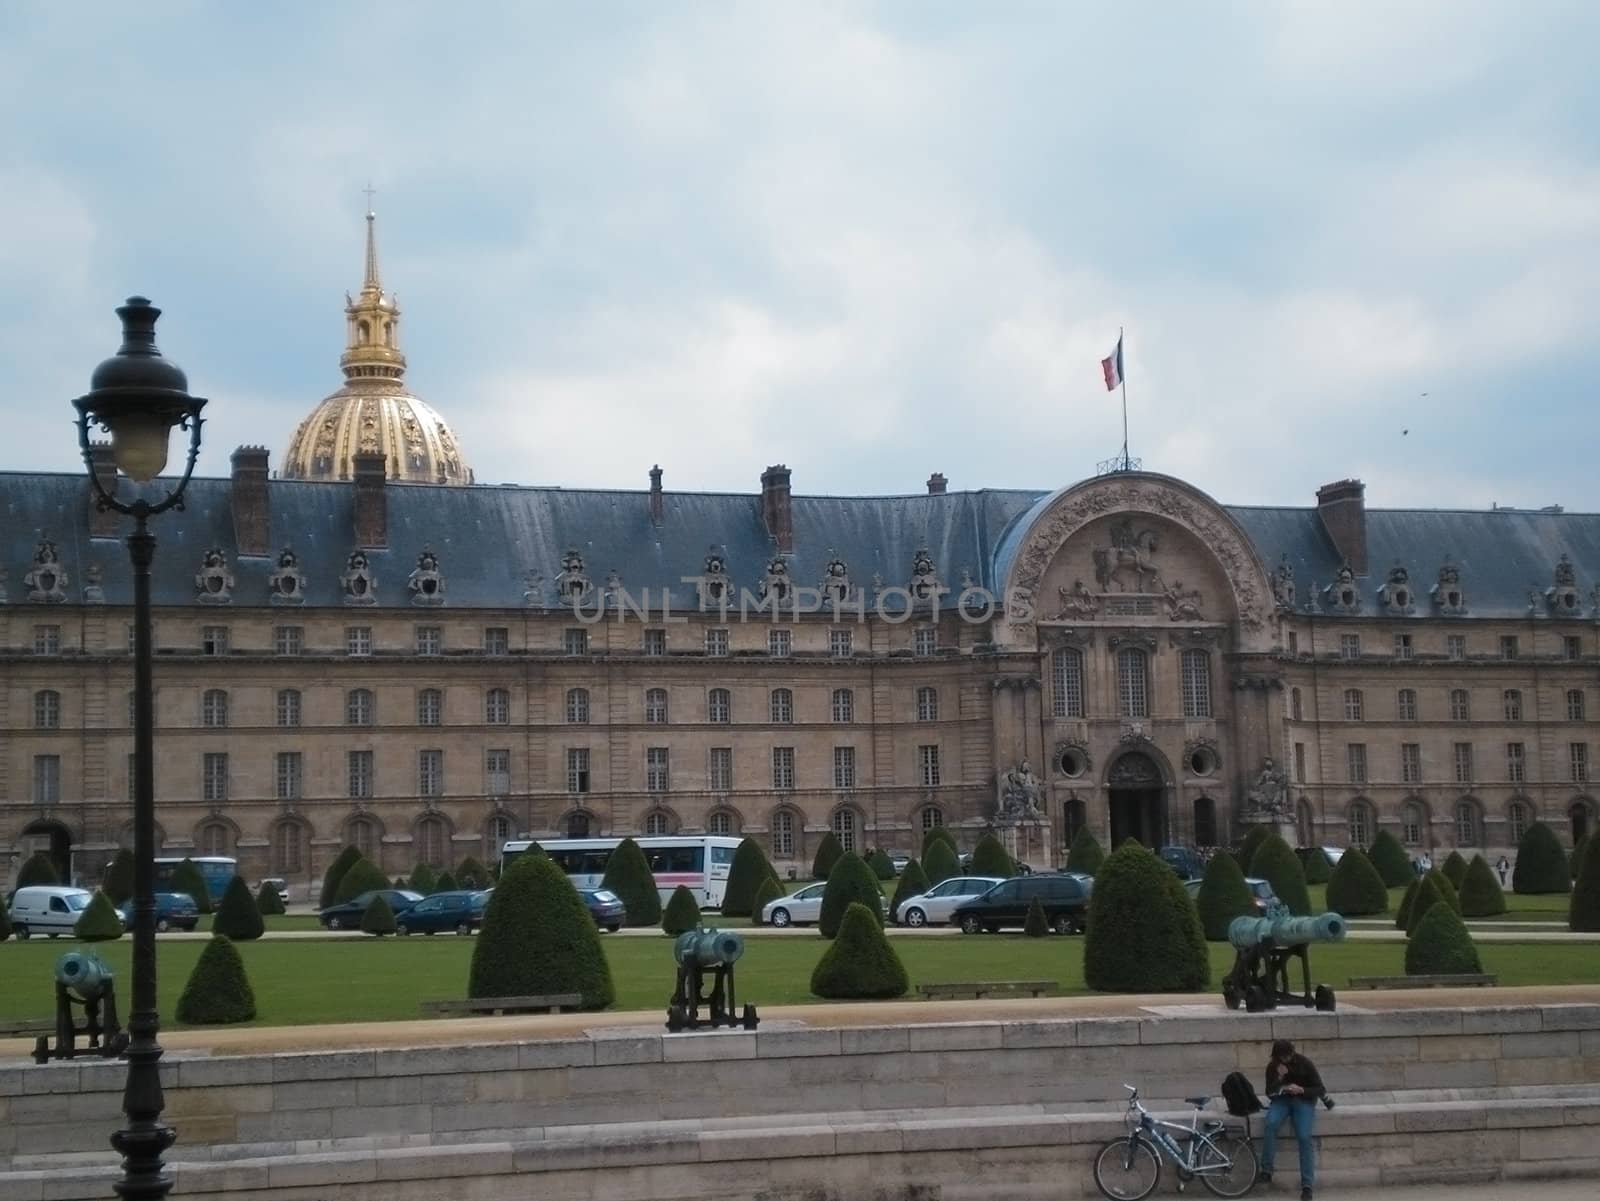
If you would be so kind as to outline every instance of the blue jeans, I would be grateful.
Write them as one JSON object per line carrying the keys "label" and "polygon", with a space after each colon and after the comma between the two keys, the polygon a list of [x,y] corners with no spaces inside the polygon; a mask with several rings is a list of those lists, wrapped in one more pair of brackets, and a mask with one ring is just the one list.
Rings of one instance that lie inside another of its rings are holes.
{"label": "blue jeans", "polygon": [[1308,1189],[1314,1186],[1315,1165],[1313,1141],[1317,1102],[1280,1094],[1271,1100],[1264,1119],[1263,1152],[1260,1166],[1262,1171],[1271,1173],[1275,1163],[1278,1133],[1286,1118],[1292,1118],[1298,1147],[1301,1186]]}

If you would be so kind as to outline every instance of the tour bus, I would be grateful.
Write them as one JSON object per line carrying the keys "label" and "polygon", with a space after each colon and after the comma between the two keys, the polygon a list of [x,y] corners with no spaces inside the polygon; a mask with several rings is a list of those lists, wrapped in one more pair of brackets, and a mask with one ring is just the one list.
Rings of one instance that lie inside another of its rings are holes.
{"label": "tour bus", "polygon": [[[213,906],[219,903],[230,882],[237,872],[237,861],[235,857],[213,856],[189,856],[204,880]],[[155,882],[153,892],[170,892],[173,873],[186,857],[155,857],[154,862]],[[107,862],[102,869],[101,880],[102,885],[113,864]]]}
{"label": "tour bus", "polygon": [[[689,887],[700,907],[720,908],[733,856],[741,840],[736,837],[700,835],[636,837],[636,841],[649,863],[664,903],[679,884]],[[581,890],[599,888],[610,856],[622,838],[590,838],[586,839],[563,839],[507,841],[502,850],[501,866],[503,871],[516,857],[538,844]]]}

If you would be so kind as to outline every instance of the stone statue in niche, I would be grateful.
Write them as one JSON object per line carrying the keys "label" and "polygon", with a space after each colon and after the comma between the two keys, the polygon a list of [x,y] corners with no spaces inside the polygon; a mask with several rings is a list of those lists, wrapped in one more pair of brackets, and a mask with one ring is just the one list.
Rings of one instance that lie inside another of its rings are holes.
{"label": "stone statue in niche", "polygon": [[31,568],[24,576],[24,583],[29,589],[28,600],[37,603],[60,603],[66,600],[65,588],[71,579],[61,566],[56,546],[52,540],[44,539],[37,544]]}
{"label": "stone statue in niche", "polygon": [[[98,564],[91,562],[85,567],[85,584],[83,590],[83,601],[88,604],[105,604],[105,598],[102,582],[102,570]],[[0,600],[3,600],[3,588],[0,588]]]}
{"label": "stone statue in niche", "polygon": [[1247,787],[1246,796],[1247,817],[1252,820],[1272,820],[1285,818],[1288,814],[1288,796],[1286,775],[1275,764],[1271,757],[1265,757],[1261,769],[1254,782]]}
{"label": "stone statue in niche", "polygon": [[357,550],[348,556],[346,570],[341,577],[345,605],[376,605],[377,601],[375,593],[376,585],[368,556],[363,551]]}
{"label": "stone statue in niche", "polygon": [[1272,578],[1272,588],[1275,601],[1279,608],[1285,610],[1293,610],[1296,600],[1296,587],[1293,567],[1286,552],[1281,558]]}
{"label": "stone statue in niche", "polygon": [[1466,612],[1466,599],[1461,586],[1461,570],[1447,558],[1439,569],[1435,586],[1431,590],[1431,597],[1433,605],[1442,615],[1459,615]]}
{"label": "stone statue in niche", "polygon": [[851,588],[847,566],[843,560],[835,556],[830,558],[825,567],[824,576],[819,585],[819,590],[824,604],[841,605],[847,601]]}
{"label": "stone statue in niche", "polygon": [[1202,594],[1197,590],[1184,590],[1183,581],[1178,581],[1175,585],[1165,590],[1163,599],[1167,607],[1169,620],[1176,622],[1205,620],[1201,608]]}
{"label": "stone statue in niche", "polygon": [[232,599],[231,592],[234,585],[234,578],[228,567],[225,554],[220,548],[214,547],[204,553],[200,570],[194,578],[198,592],[197,599],[201,604],[230,604]]}
{"label": "stone statue in niche", "polygon": [[1071,589],[1059,587],[1057,592],[1063,606],[1054,620],[1091,620],[1098,616],[1101,601],[1089,591],[1081,579],[1076,579]]}
{"label": "stone statue in niche", "polygon": [[269,579],[269,602],[275,605],[304,604],[304,580],[298,566],[298,558],[291,548],[285,546],[278,554],[275,568]]}
{"label": "stone statue in niche", "polygon": [[556,588],[560,601],[565,604],[575,604],[582,600],[592,589],[592,584],[585,571],[585,566],[583,558],[576,548],[570,548],[562,557],[562,569],[556,578]]}
{"label": "stone statue in niche", "polygon": [[1000,782],[997,816],[1002,820],[1020,821],[1041,819],[1043,815],[1043,792],[1041,783],[1032,771],[1029,761],[1025,757],[1020,763],[1003,773]]}
{"label": "stone statue in niche", "polygon": [[791,598],[793,593],[793,585],[787,562],[780,554],[769,561],[761,586],[762,598],[769,598],[781,604]]}
{"label": "stone statue in niche", "polygon": [[[1097,582],[1103,591],[1111,590],[1147,593],[1158,589],[1159,577],[1153,560],[1158,546],[1155,531],[1148,529],[1135,531],[1131,517],[1113,524],[1110,530],[1110,546],[1092,548]],[[1125,580],[1131,572],[1133,588],[1127,587]]]}
{"label": "stone statue in niche", "polygon": [[444,603],[445,583],[441,572],[438,558],[430,548],[425,548],[418,558],[416,566],[407,579],[413,605],[438,606]]}

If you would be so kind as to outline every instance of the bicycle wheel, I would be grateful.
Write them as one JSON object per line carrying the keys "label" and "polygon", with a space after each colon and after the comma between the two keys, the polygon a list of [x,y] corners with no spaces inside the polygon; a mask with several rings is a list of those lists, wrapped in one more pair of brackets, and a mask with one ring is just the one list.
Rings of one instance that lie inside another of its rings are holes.
{"label": "bicycle wheel", "polygon": [[1150,1144],[1141,1138],[1123,1136],[1106,1143],[1095,1158],[1094,1177],[1099,1191],[1110,1201],[1141,1201],[1155,1190],[1160,1178],[1160,1159]]}
{"label": "bicycle wheel", "polygon": [[1212,1137],[1211,1143],[1197,1140],[1195,1148],[1195,1173],[1207,1190],[1218,1197],[1236,1198],[1248,1193],[1255,1183],[1258,1164],[1252,1142],[1224,1131]]}

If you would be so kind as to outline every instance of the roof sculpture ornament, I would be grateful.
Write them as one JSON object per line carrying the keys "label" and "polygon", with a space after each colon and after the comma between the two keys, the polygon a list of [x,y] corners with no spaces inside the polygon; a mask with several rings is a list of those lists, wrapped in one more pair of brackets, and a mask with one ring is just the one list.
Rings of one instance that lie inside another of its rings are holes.
{"label": "roof sculpture ornament", "polygon": [[819,584],[819,590],[823,603],[838,606],[844,604],[848,599],[851,589],[848,568],[844,560],[836,556],[830,548],[830,557],[824,569],[824,575]]}
{"label": "roof sculpture ornament", "polygon": [[1203,599],[1201,592],[1197,590],[1185,590],[1182,581],[1178,581],[1163,592],[1162,599],[1167,607],[1168,619],[1174,622],[1196,622],[1205,620],[1201,607]]}
{"label": "roof sculpture ornament", "polygon": [[65,588],[70,581],[69,575],[61,566],[55,542],[43,538],[37,544],[30,569],[24,576],[24,584],[29,588],[28,597],[29,602],[51,604],[64,602],[66,598]]}
{"label": "roof sculpture ornament", "polygon": [[204,553],[200,570],[194,577],[198,602],[202,604],[217,605],[231,604],[235,579],[228,567],[225,553],[218,547],[212,547]]}
{"label": "roof sculpture ornament", "polygon": [[304,580],[298,565],[298,557],[290,547],[284,547],[279,552],[274,569],[269,578],[269,603],[276,605],[299,605],[304,603]]}
{"label": "roof sculpture ornament", "polygon": [[523,600],[528,606],[541,608],[545,607],[544,578],[542,574],[530,569],[524,573],[524,585]]}
{"label": "roof sculpture ornament", "polygon": [[714,543],[709,549],[704,561],[701,578],[696,582],[701,609],[720,608],[729,601],[732,590],[732,584],[727,571],[725,557]]}
{"label": "roof sculpture ornament", "polygon": [[1401,616],[1414,614],[1414,593],[1409,583],[1409,574],[1406,568],[1397,562],[1388,572],[1385,584],[1378,591],[1379,602],[1387,614]]}
{"label": "roof sculpture ornament", "polygon": [[8,600],[7,589],[9,578],[8,572],[4,568],[0,568],[0,605],[6,604]]}
{"label": "roof sculpture ornament", "polygon": [[1109,530],[1109,546],[1093,548],[1092,554],[1097,581],[1102,591],[1130,591],[1124,582],[1126,573],[1132,572],[1134,585],[1131,591],[1139,593],[1162,592],[1161,582],[1154,561],[1158,541],[1153,529],[1134,530],[1133,518],[1129,517],[1114,523]]}
{"label": "roof sculpture ornament", "polygon": [[608,573],[603,589],[603,600],[606,605],[614,608],[620,605],[620,598],[623,591],[623,584],[619,572],[613,567]]}
{"label": "roof sculpture ornament", "polygon": [[358,550],[349,554],[346,570],[341,577],[345,605],[356,606],[376,606],[376,583],[369,559],[365,552]]}
{"label": "roof sculpture ornament", "polygon": [[1461,573],[1459,567],[1447,557],[1438,570],[1437,581],[1429,593],[1434,607],[1440,615],[1458,616],[1467,613],[1467,601],[1461,585]]}
{"label": "roof sculpture ornament", "polygon": [[1272,576],[1271,583],[1274,601],[1279,610],[1290,611],[1294,610],[1296,599],[1296,587],[1294,569],[1285,551]]}
{"label": "roof sculpture ornament", "polygon": [[1061,610],[1049,620],[1093,620],[1099,615],[1101,599],[1088,590],[1082,579],[1076,579],[1073,586],[1070,590],[1064,586],[1058,588],[1058,594],[1062,603]]}
{"label": "roof sculpture ornament", "polygon": [[592,582],[587,574],[583,557],[574,546],[568,549],[562,557],[561,570],[555,581],[558,598],[563,605],[575,605],[584,600],[593,589]]}
{"label": "roof sculpture ornament", "polygon": [[913,602],[919,605],[936,603],[939,594],[943,589],[928,547],[919,547],[913,558],[912,573],[909,589]]}
{"label": "roof sculpture ornament", "polygon": [[1576,583],[1576,571],[1568,555],[1563,552],[1554,568],[1552,587],[1546,590],[1544,596],[1551,615],[1559,617],[1581,617],[1581,598]]}
{"label": "roof sculpture ornament", "polygon": [[107,603],[102,582],[103,578],[103,571],[98,563],[90,562],[85,566],[85,583],[82,591],[84,603],[98,605]]}
{"label": "roof sculpture ornament", "polygon": [[427,546],[418,557],[416,566],[407,579],[412,605],[435,607],[444,604],[445,583],[437,556]]}
{"label": "roof sculpture ornament", "polygon": [[1355,574],[1348,560],[1344,560],[1341,565],[1334,581],[1323,590],[1324,603],[1331,612],[1350,615],[1361,612],[1361,597],[1356,585]]}
{"label": "roof sculpture ornament", "polygon": [[763,599],[771,599],[780,604],[790,599],[792,595],[793,585],[787,562],[781,554],[770,559],[760,586]]}

